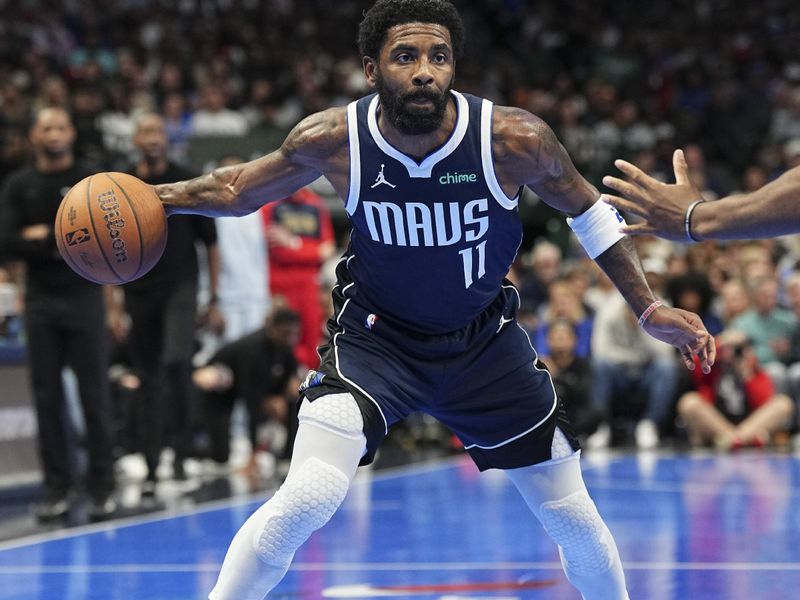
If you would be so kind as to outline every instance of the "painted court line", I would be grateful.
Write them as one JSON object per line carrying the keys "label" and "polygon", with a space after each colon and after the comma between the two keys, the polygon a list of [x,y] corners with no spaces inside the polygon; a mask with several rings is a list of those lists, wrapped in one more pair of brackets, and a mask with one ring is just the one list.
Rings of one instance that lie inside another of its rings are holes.
{"label": "painted court line", "polygon": [[[30,535],[0,543],[0,552],[58,540],[68,539],[91,534],[115,531],[139,525],[154,523],[264,502],[276,491],[269,489],[247,495],[207,502],[196,507],[179,510],[160,511],[153,513],[110,520],[102,523],[91,524]],[[350,487],[367,485],[373,482],[405,477],[433,471],[455,468],[466,458],[462,455],[377,471],[371,470],[358,475]],[[388,505],[377,509],[393,510],[397,507],[387,504]],[[346,503],[341,510],[348,510]]]}
{"label": "painted court line", "polygon": [[[452,563],[446,562],[400,563],[379,562],[371,563],[299,563],[292,565],[291,571],[320,572],[356,572],[439,571],[510,571],[549,570],[562,571],[561,562],[543,562]],[[109,565],[60,565],[40,566],[22,565],[14,566],[8,565],[0,566],[0,575],[9,574],[32,574],[121,573],[186,573],[217,572],[221,565],[214,563],[202,563],[200,564],[131,564]],[[632,562],[625,562],[626,571],[731,571],[787,572],[800,571],[800,563],[794,562],[667,562]]]}

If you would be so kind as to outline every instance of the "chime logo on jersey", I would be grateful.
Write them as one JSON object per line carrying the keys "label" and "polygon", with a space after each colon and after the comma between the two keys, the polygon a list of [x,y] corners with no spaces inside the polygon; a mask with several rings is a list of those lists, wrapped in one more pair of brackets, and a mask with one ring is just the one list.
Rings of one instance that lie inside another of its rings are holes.
{"label": "chime logo on jersey", "polygon": [[463,241],[472,242],[480,239],[487,233],[489,226],[489,205],[486,197],[462,204],[457,202],[436,202],[427,204],[419,202],[407,202],[401,205],[390,202],[363,201],[363,207],[366,221],[372,240],[388,245],[407,246],[449,246]]}
{"label": "chime logo on jersey", "polygon": [[378,319],[377,315],[373,313],[368,315],[365,321],[365,326],[366,328],[372,330],[375,325]]}

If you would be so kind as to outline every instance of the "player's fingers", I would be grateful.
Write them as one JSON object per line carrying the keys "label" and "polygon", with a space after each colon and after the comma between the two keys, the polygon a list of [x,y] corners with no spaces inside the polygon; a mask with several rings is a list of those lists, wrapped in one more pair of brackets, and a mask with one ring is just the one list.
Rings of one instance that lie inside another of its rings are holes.
{"label": "player's fingers", "polygon": [[651,187],[658,182],[634,165],[626,161],[617,158],[614,163],[617,168],[621,171],[631,180],[640,186],[646,189]]}
{"label": "player's fingers", "polygon": [[695,368],[695,364],[691,348],[687,344],[681,352],[681,355],[685,365],[692,372]]}
{"label": "player's fingers", "polygon": [[604,185],[618,192],[627,198],[632,200],[641,201],[643,198],[642,190],[636,184],[611,176],[605,176],[602,181]]}
{"label": "player's fingers", "polygon": [[602,201],[613,206],[619,210],[627,213],[631,213],[639,216],[643,216],[644,212],[640,205],[625,198],[618,196],[607,194],[602,194],[600,198]]}
{"label": "player's fingers", "polygon": [[709,335],[709,340],[707,346],[707,358],[706,363],[708,366],[709,371],[703,371],[706,372],[710,372],[711,366],[712,368],[714,364],[716,359],[716,345],[715,338],[711,335]]}
{"label": "player's fingers", "polygon": [[688,165],[686,161],[685,156],[682,150],[678,149],[674,151],[673,158],[673,166],[676,180],[676,184],[691,185]]}

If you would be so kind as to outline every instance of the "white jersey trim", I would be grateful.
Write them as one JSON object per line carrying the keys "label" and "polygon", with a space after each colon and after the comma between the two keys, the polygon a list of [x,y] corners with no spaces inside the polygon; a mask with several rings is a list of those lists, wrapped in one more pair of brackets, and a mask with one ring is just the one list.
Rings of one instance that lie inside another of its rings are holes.
{"label": "white jersey trim", "polygon": [[457,118],[454,130],[447,142],[435,152],[427,157],[420,163],[393,147],[383,136],[379,129],[376,116],[379,99],[377,94],[370,103],[367,117],[368,127],[373,140],[384,153],[402,163],[406,168],[410,178],[429,178],[434,166],[453,152],[459,145],[466,134],[469,123],[469,106],[465,97],[454,90],[450,90],[456,100],[457,112]]}
{"label": "white jersey trim", "polygon": [[509,198],[502,189],[497,179],[494,165],[492,149],[492,125],[493,103],[487,99],[483,99],[481,109],[481,155],[484,177],[488,187],[494,197],[501,206],[508,210],[514,209],[518,206],[519,194],[513,198]]}
{"label": "white jersey trim", "polygon": [[358,204],[360,194],[361,172],[360,150],[358,132],[357,107],[357,101],[353,101],[347,107],[347,121],[349,144],[349,158],[350,162],[349,177],[349,191],[345,207],[348,214],[352,216],[355,212]]}

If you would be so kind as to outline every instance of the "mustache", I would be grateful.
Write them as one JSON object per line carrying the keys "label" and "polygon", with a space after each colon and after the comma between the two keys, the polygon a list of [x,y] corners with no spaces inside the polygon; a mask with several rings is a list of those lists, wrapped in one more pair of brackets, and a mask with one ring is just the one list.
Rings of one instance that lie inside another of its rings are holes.
{"label": "mustache", "polygon": [[420,90],[416,91],[410,92],[401,96],[401,101],[404,102],[416,100],[429,100],[435,102],[440,101],[443,95],[442,93],[438,93],[432,90]]}

